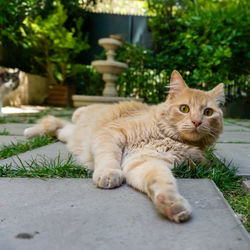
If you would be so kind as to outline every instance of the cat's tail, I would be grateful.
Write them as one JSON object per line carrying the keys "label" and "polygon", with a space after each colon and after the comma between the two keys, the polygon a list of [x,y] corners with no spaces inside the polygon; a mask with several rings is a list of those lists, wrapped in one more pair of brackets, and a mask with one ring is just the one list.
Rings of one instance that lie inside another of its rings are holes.
{"label": "cat's tail", "polygon": [[56,136],[61,140],[58,135],[60,130],[66,126],[69,125],[71,126],[72,125],[69,121],[65,120],[52,116],[46,116],[39,120],[35,126],[28,128],[24,130],[24,136],[27,138],[31,138],[37,135],[47,135]]}

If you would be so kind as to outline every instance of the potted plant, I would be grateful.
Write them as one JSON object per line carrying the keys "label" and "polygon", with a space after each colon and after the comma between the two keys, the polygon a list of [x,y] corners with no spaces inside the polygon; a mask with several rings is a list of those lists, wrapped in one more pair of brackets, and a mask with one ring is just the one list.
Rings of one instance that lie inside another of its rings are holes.
{"label": "potted plant", "polygon": [[55,8],[53,12],[44,19],[40,15],[35,18],[28,17],[24,19],[23,24],[20,28],[21,33],[23,38],[22,45],[27,48],[31,48],[34,55],[34,62],[44,69],[48,78],[50,83],[48,91],[48,104],[53,105],[66,105],[71,103],[71,97],[74,92],[74,88],[65,80],[78,72],[82,71],[84,66],[79,64],[74,63],[74,59],[81,51],[90,48],[86,40],[82,38],[82,32],[80,31],[83,21],[80,17],[76,22],[76,28],[72,28],[69,30],[65,27],[65,23],[68,17],[67,12],[59,1],[55,1]]}

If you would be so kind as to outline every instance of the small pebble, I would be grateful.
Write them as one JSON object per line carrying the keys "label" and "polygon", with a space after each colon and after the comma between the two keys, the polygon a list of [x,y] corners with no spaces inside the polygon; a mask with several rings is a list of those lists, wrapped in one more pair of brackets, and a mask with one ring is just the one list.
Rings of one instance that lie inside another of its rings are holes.
{"label": "small pebble", "polygon": [[16,238],[23,239],[30,239],[34,237],[34,235],[33,234],[25,233],[20,233],[16,235]]}

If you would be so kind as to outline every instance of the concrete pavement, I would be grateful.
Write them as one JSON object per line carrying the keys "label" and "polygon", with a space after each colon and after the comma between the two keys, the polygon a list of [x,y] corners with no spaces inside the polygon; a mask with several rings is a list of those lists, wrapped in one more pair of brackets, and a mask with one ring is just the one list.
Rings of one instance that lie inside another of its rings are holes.
{"label": "concrete pavement", "polygon": [[147,196],[125,185],[119,188],[110,190],[102,190],[95,187],[90,179],[48,179],[44,180],[38,179],[14,178],[0,178],[0,185],[1,194],[0,199],[1,208],[0,219],[0,249],[9,250],[42,250],[46,249],[61,250],[96,249],[101,250],[120,249],[151,250],[155,249],[188,250],[212,250],[216,249],[225,250],[250,250],[249,236],[213,182],[205,179],[199,180],[183,179],[178,181],[180,191],[190,202],[193,208],[193,216],[191,220],[182,224],[177,224],[169,221],[158,214]]}

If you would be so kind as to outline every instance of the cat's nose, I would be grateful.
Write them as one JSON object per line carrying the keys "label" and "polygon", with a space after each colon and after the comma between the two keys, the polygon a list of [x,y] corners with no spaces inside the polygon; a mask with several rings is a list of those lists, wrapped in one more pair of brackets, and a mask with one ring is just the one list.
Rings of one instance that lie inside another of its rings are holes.
{"label": "cat's nose", "polygon": [[196,126],[194,127],[199,127],[200,126],[202,122],[199,120],[192,120],[192,123]]}

